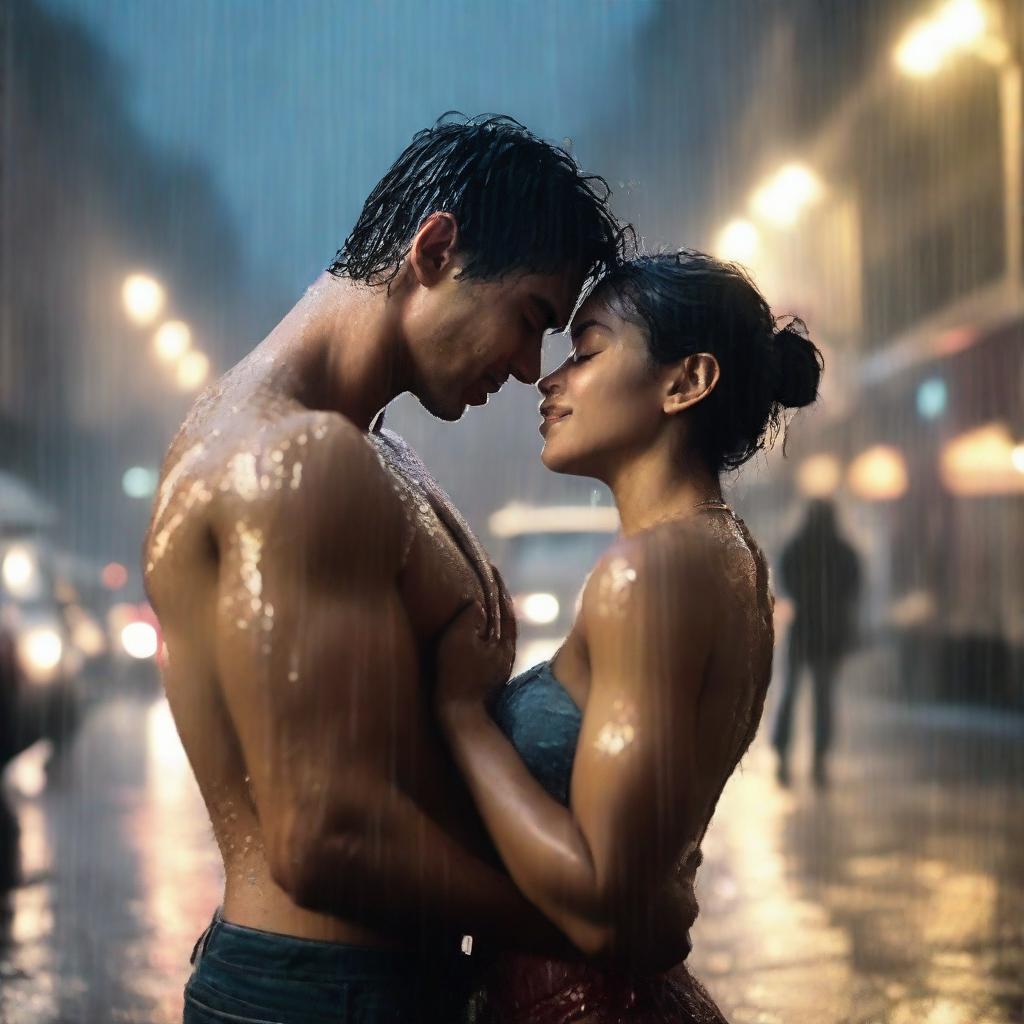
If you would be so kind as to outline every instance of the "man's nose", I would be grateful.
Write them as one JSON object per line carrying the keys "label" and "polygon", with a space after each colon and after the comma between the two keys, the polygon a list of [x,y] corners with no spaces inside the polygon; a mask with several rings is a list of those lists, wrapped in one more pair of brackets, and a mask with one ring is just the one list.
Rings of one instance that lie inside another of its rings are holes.
{"label": "man's nose", "polygon": [[525,346],[517,353],[516,357],[510,365],[511,372],[520,382],[531,385],[535,384],[540,376],[541,368],[541,342],[539,338],[535,343]]}

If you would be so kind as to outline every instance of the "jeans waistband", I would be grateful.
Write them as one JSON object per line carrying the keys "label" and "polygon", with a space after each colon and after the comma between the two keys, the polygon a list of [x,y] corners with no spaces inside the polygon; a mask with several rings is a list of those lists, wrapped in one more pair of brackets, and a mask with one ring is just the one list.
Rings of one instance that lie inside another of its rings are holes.
{"label": "jeans waistband", "polygon": [[307,939],[238,925],[224,920],[219,907],[210,924],[196,942],[190,960],[194,965],[207,954],[220,962],[248,970],[290,974],[298,972],[307,977],[321,975],[327,978],[388,978],[415,973],[419,967],[419,958],[413,952]]}

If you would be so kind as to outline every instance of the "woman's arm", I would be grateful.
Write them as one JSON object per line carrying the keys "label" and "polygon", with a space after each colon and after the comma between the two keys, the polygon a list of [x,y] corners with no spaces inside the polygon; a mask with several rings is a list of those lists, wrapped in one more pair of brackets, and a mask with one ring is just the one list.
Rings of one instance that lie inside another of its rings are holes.
{"label": "woman's arm", "polygon": [[[438,680],[438,711],[452,750],[497,848],[516,884],[580,949],[594,956],[619,952],[659,924],[674,865],[696,828],[695,720],[698,694],[711,646],[714,593],[700,553],[678,535],[657,532],[618,543],[600,562],[584,589],[583,606],[591,669],[591,686],[574,763],[570,807],[565,809],[539,785],[488,713],[485,702],[488,682],[459,677],[453,665]],[[683,941],[692,913],[674,938]]]}

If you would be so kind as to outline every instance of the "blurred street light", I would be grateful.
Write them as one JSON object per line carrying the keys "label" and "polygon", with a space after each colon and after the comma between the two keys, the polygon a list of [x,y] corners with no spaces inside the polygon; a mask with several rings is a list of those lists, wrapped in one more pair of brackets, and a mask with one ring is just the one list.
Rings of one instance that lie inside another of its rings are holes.
{"label": "blurred street light", "polygon": [[795,223],[804,209],[819,198],[823,191],[822,183],[816,174],[809,168],[801,163],[793,162],[782,167],[763,184],[755,190],[751,197],[751,205],[757,215],[776,226],[788,227]]}
{"label": "blurred street light", "polygon": [[52,678],[64,655],[64,645],[60,635],[54,627],[49,625],[39,625],[31,628],[18,637],[17,648],[22,669],[31,682],[45,684]]}
{"label": "blurred street light", "polygon": [[746,263],[753,259],[757,252],[759,241],[759,233],[755,225],[749,220],[737,218],[725,226],[720,233],[715,244],[716,254],[723,259]]}
{"label": "blurred street light", "polygon": [[158,358],[163,362],[170,364],[177,363],[185,354],[191,346],[191,330],[185,322],[178,320],[166,322],[157,330],[153,338],[154,349]]}
{"label": "blurred street light", "polygon": [[8,550],[3,559],[1,573],[4,586],[13,597],[20,599],[31,599],[38,596],[42,588],[42,583],[37,556],[33,548],[26,545],[15,545]]}
{"label": "blurred street light", "polygon": [[940,472],[944,484],[951,493],[962,495],[986,495],[1020,493],[1024,492],[1024,445],[1014,443],[1008,428],[1004,423],[995,422],[972,430],[953,439],[942,449],[940,460]]}
{"label": "blurred street light", "polygon": [[840,485],[842,473],[839,461],[834,455],[822,453],[805,458],[799,465],[796,472],[797,487],[801,494],[809,498],[824,498],[832,496]]}
{"label": "blurred street light", "polygon": [[514,599],[515,611],[528,622],[535,624],[549,624],[557,620],[560,609],[559,603],[555,595],[545,592],[536,592],[518,596]]}
{"label": "blurred street light", "polygon": [[177,378],[179,386],[184,390],[189,391],[195,390],[202,386],[208,377],[210,366],[208,357],[197,351],[190,351],[183,356],[177,365]]}
{"label": "blurred street light", "polygon": [[931,18],[920,20],[909,28],[894,51],[895,60],[903,74],[921,79],[937,72],[949,57],[959,52],[971,52],[997,69],[999,78],[999,96],[1003,174],[1004,213],[1005,277],[1011,289],[1020,288],[1022,267],[1022,240],[1024,236],[1021,213],[1024,202],[1024,113],[1024,86],[1020,57],[1007,38],[1001,37],[989,21],[984,4],[979,0],[947,0]]}
{"label": "blurred street light", "polygon": [[907,489],[908,483],[905,459],[898,449],[884,445],[877,445],[862,452],[850,465],[847,478],[851,491],[861,499],[871,501],[895,500],[903,496]]}
{"label": "blurred street light", "polygon": [[122,287],[122,300],[126,313],[133,322],[141,326],[149,325],[159,314],[165,302],[165,293],[163,287],[153,278],[145,274],[137,273],[127,276]]}
{"label": "blurred street light", "polygon": [[933,17],[921,20],[910,27],[896,48],[895,59],[902,72],[912,77],[927,77],[936,72],[951,54],[970,47],[982,37],[986,28],[985,11],[977,0],[949,0]]}
{"label": "blurred street light", "polygon": [[132,658],[142,660],[154,657],[157,653],[159,644],[157,631],[150,623],[142,621],[134,621],[125,625],[121,631],[120,636],[123,649]]}

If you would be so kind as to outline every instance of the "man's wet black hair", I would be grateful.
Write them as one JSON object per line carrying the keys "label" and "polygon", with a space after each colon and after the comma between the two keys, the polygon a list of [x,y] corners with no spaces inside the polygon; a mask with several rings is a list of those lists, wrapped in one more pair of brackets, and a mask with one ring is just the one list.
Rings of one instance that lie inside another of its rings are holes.
{"label": "man's wet black hair", "polygon": [[809,338],[803,321],[796,317],[776,318],[759,290],[742,266],[691,250],[639,256],[614,270],[599,282],[592,293],[618,314],[644,329],[652,364],[667,365],[704,351],[715,356],[721,375],[715,388],[692,409],[695,444],[713,472],[737,468],[776,439],[786,409],[807,406],[816,400],[823,364],[822,354]]}
{"label": "man's wet black hair", "polygon": [[352,231],[328,269],[331,274],[371,284],[391,284],[423,219],[436,212],[452,213],[459,228],[459,250],[465,261],[461,276],[491,281],[516,272],[555,273],[572,267],[589,278],[612,269],[622,260],[627,233],[608,209],[610,190],[603,178],[582,173],[570,153],[540,139],[511,117],[487,115],[471,119],[451,112],[417,134],[370,194]]}

